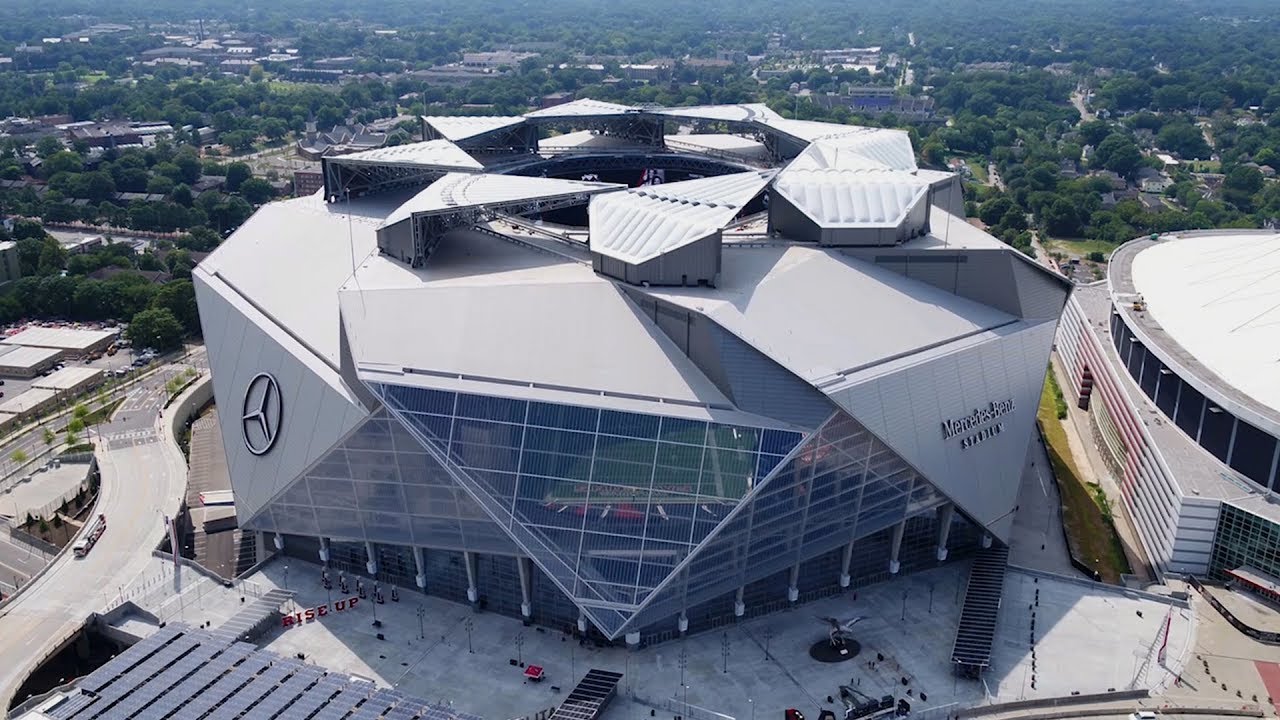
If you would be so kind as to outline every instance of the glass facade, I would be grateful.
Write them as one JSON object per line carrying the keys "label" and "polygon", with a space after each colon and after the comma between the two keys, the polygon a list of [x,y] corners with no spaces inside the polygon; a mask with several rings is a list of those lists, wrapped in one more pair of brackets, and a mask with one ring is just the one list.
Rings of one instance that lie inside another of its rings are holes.
{"label": "glass facade", "polygon": [[385,404],[246,524],[246,528],[331,539],[331,565],[362,574],[367,542],[374,543],[380,573],[395,581],[415,578],[412,547],[428,548],[426,573],[432,594],[464,600],[467,580],[460,553],[471,550],[481,559],[476,574],[506,577],[506,591],[481,595],[500,612],[516,614],[521,600],[515,556],[528,555],[540,571],[533,584],[538,614],[555,625],[580,609],[608,638],[661,625],[672,616],[696,608],[707,617],[738,589],[766,583],[779,601],[776,576],[798,566],[826,588],[841,574],[842,548],[859,537],[875,554],[852,559],[852,575],[887,569],[889,529],[908,519],[921,536],[905,543],[934,547],[933,511],[947,499],[861,424],[838,409],[810,435],[786,429],[720,424],[669,417],[388,385],[370,387]]}
{"label": "glass facade", "polygon": [[1280,577],[1280,524],[1224,502],[1221,507],[1210,560],[1209,575],[1213,580],[1224,581],[1229,579],[1226,572],[1245,566],[1250,566],[1274,577]]}

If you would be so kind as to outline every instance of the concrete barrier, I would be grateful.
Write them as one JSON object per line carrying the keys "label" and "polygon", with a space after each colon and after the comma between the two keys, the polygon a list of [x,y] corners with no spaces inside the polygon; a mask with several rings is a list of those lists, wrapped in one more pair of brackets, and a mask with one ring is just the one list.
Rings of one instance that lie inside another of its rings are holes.
{"label": "concrete barrier", "polygon": [[1019,714],[1018,717],[1027,720],[1034,717],[1054,718],[1073,717],[1085,717],[1098,714],[1096,709],[1080,711],[1085,714],[1067,714],[1074,711],[1059,709],[1066,706],[1102,703],[1112,703],[1129,700],[1143,700],[1149,697],[1149,690],[1140,689],[1036,699],[1009,702],[984,706],[974,707],[959,711],[959,718],[975,718],[1023,710],[1048,709],[1055,709],[1054,713],[1041,716],[1030,714]]}

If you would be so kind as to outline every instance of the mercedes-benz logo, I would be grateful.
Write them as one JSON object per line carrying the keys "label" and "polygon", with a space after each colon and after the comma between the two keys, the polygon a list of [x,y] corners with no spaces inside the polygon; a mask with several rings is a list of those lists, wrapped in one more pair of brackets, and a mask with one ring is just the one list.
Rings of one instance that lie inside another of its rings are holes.
{"label": "mercedes-benz logo", "polygon": [[260,456],[265,454],[272,448],[279,432],[282,415],[281,395],[276,379],[269,373],[259,373],[248,384],[243,401],[242,432],[246,447],[252,454]]}

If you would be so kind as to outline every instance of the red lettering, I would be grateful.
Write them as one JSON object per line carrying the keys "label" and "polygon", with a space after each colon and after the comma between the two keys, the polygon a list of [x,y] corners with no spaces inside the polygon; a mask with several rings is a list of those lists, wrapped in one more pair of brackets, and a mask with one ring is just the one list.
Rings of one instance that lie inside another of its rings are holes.
{"label": "red lettering", "polygon": [[320,606],[317,610],[317,614],[322,617],[328,613],[328,605],[324,606]]}
{"label": "red lettering", "polygon": [[282,617],[282,627],[288,627],[294,625],[294,619],[292,615],[286,615]]}
{"label": "red lettering", "polygon": [[297,624],[301,624],[303,620],[303,613],[301,612],[296,612],[295,615],[295,619]]}
{"label": "red lettering", "polygon": [[357,603],[359,598],[357,597],[353,597],[349,599],[349,603],[348,607],[353,609]]}
{"label": "red lettering", "polygon": [[316,616],[316,611],[313,609],[307,609],[305,612],[305,618],[307,622],[313,621]]}
{"label": "red lettering", "polygon": [[335,611],[341,611],[345,609],[347,604],[347,600],[339,600],[334,603],[334,607]]}

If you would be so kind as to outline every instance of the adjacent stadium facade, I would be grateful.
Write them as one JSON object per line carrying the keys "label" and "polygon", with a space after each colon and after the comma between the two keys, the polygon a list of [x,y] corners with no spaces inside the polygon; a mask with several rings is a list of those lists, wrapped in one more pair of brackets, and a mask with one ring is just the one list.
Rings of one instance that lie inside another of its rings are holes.
{"label": "adjacent stadium facade", "polygon": [[1223,230],[1183,232],[1131,241],[1112,253],[1107,281],[1077,289],[1066,307],[1056,345],[1066,379],[1063,391],[1088,413],[1087,431],[1103,463],[1120,489],[1124,506],[1156,573],[1189,574],[1236,580],[1276,599],[1280,573],[1280,509],[1274,496],[1280,484],[1280,373],[1276,373],[1276,353],[1280,343],[1280,235],[1274,231]]}
{"label": "adjacent stadium facade", "polygon": [[1045,369],[1069,284],[962,220],[957,178],[918,168],[904,132],[784,119],[760,105],[641,109],[581,99],[516,118],[424,118],[424,142],[325,159],[323,194],[265,205],[193,273],[240,524],[283,551],[535,622],[634,643],[654,641],[923,567],[1009,536]]}

